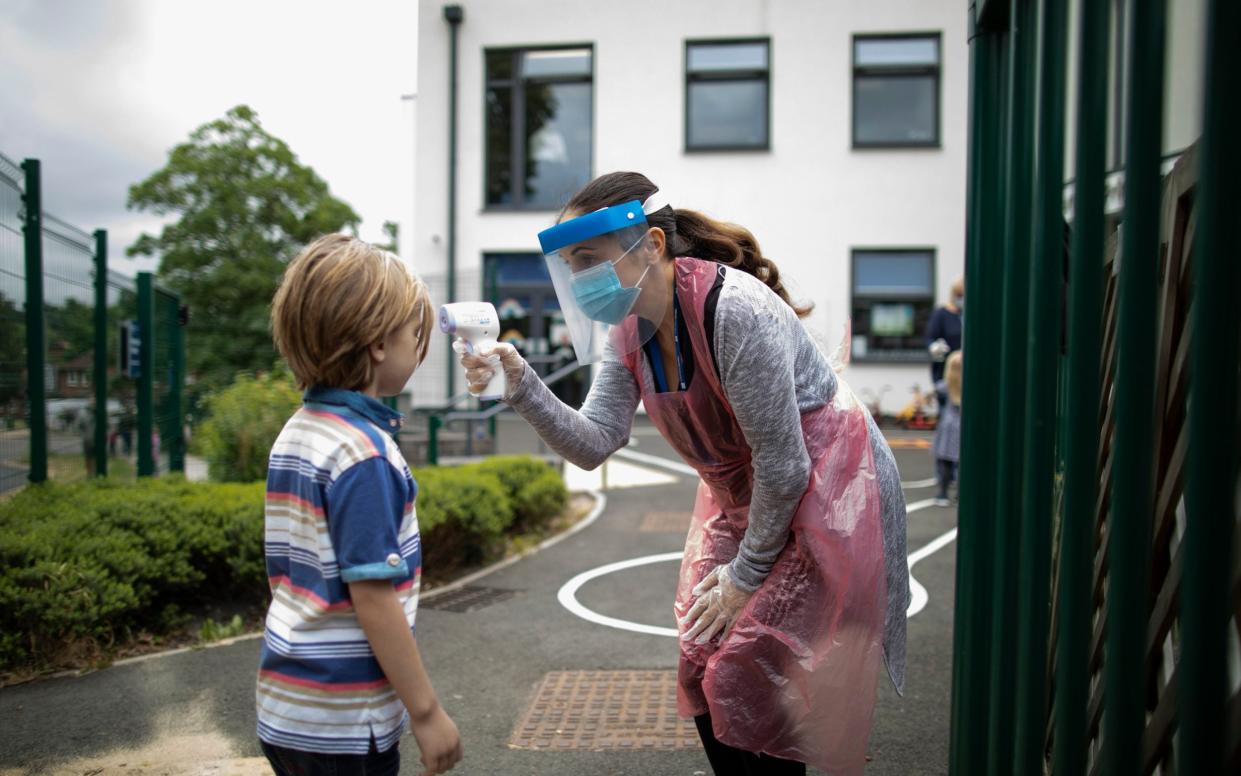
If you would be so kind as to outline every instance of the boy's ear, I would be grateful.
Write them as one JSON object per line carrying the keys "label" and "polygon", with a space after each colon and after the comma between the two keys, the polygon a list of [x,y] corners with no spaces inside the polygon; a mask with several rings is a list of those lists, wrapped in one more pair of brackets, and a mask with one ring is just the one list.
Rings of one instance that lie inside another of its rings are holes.
{"label": "boy's ear", "polygon": [[380,340],[371,344],[368,349],[372,361],[377,364],[382,363],[386,358],[385,340]]}

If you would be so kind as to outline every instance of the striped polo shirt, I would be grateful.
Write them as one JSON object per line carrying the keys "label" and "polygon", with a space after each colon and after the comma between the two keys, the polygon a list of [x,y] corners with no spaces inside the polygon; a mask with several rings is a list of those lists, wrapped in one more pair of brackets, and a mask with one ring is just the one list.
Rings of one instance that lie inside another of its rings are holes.
{"label": "striped polo shirt", "polygon": [[304,751],[341,754],[366,754],[373,739],[379,752],[392,748],[406,728],[406,711],[380,667],[352,607],[347,584],[362,580],[392,580],[410,628],[414,629],[422,556],[415,510],[416,485],[392,435],[399,428],[401,415],[362,393],[315,387],[306,392],[304,405],[289,419],[274,444],[270,456],[265,512],[265,555],[272,600],[266,619],[256,694],[259,738],[269,744]]}

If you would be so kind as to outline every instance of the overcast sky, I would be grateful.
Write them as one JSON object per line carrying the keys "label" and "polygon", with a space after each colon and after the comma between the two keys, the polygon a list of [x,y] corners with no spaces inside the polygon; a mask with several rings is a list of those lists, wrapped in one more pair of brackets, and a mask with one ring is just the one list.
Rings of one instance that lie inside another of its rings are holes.
{"label": "overcast sky", "polygon": [[350,204],[362,216],[361,237],[379,241],[384,220],[399,221],[403,243],[412,229],[414,103],[400,98],[416,89],[417,0],[212,0],[0,0],[0,152],[18,162],[27,157],[42,159],[44,210],[87,231],[108,228],[114,265],[141,232],[159,230],[159,220],[125,209],[128,187],[165,164],[168,151],[197,127],[243,102],[256,110],[266,130],[287,142],[296,155],[326,180],[333,194]]}

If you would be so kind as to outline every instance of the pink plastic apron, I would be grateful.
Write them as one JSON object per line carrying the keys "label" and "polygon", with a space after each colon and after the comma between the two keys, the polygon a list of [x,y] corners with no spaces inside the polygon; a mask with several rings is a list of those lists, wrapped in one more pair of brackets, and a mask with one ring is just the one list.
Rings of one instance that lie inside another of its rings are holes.
{"label": "pink plastic apron", "polygon": [[[709,712],[717,740],[744,750],[804,762],[836,775],[863,772],[880,667],[886,595],[880,499],[864,410],[842,383],[834,401],[800,417],[812,469],[809,485],[792,521],[790,538],[760,589],[752,596],[725,639],[699,646],[680,640],[678,707],[687,718]],[[689,258],[676,259],[676,292],[691,339],[695,374],[686,392],[650,393],[645,389],[641,349],[625,357],[643,392],[642,399],[653,424],[701,478],[686,544],[675,605],[678,621],[691,608],[693,587],[716,566],[733,561],[746,528],[753,481],[750,449],[723,392],[703,325],[704,302],[716,276],[717,264]]]}

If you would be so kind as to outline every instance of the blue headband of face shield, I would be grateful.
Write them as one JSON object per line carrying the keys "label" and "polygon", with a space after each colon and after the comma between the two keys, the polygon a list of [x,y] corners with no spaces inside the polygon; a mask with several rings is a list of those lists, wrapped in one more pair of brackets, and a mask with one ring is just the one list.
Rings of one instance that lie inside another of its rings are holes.
{"label": "blue headband of face shield", "polygon": [[[573,298],[581,312],[589,319],[611,325],[617,325],[629,314],[641,292],[641,287],[626,288],[622,285],[614,266],[641,243],[643,238],[639,237],[616,259],[572,274],[569,281]],[[646,223],[641,204],[635,201],[599,210],[564,222],[541,232],[539,236],[545,255],[551,256],[563,248],[592,238],[636,227],[644,227]]]}

